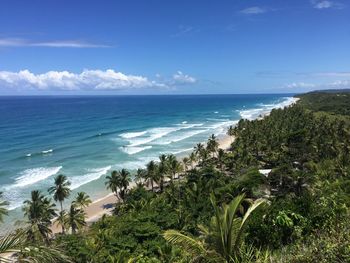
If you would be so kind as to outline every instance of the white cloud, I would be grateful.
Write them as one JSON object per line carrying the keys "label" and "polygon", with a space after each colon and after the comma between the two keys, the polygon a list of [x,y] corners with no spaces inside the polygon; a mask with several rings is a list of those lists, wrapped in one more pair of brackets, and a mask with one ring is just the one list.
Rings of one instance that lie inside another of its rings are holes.
{"label": "white cloud", "polygon": [[316,76],[327,77],[350,77],[350,72],[319,72],[317,73],[312,74]]}
{"label": "white cloud", "polygon": [[246,8],[240,11],[240,13],[249,15],[251,14],[255,15],[256,14],[261,14],[266,12],[267,10],[263,8],[256,6],[252,7]]}
{"label": "white cloud", "polygon": [[350,88],[350,80],[339,80],[329,83],[324,83],[318,84],[301,82],[295,83],[297,82],[284,85],[283,88],[288,89],[299,90],[310,91],[308,90],[328,89],[345,89]]}
{"label": "white cloud", "polygon": [[311,0],[311,4],[313,5],[313,8],[320,9],[327,9],[331,8],[338,9],[343,9],[345,6],[342,4],[337,2],[326,0]]}
{"label": "white cloud", "polygon": [[180,71],[176,71],[178,72],[173,75],[173,79],[176,85],[177,84],[192,84],[196,82],[197,81],[196,78],[193,77],[183,73]]}
{"label": "white cloud", "polygon": [[41,74],[36,74],[32,73],[28,70],[23,70],[18,72],[0,71],[0,83],[2,86],[11,87],[17,89],[57,90],[118,90],[144,88],[167,88],[166,84],[150,80],[145,76],[128,75],[109,69],[105,71],[99,70],[85,70],[78,74],[65,71],[51,71]]}
{"label": "white cloud", "polygon": [[329,84],[330,87],[335,88],[350,88],[350,80],[337,80],[339,81],[335,81]]}
{"label": "white cloud", "polygon": [[91,43],[83,41],[77,40],[49,41],[38,42],[26,40],[27,39],[11,38],[4,38],[0,39],[0,47],[42,47],[63,48],[105,48],[110,46],[104,45]]}
{"label": "white cloud", "polygon": [[284,87],[289,89],[300,88],[312,88],[316,87],[316,85],[311,83],[299,82],[298,83],[294,82],[295,83],[291,83],[284,85]]}
{"label": "white cloud", "polygon": [[317,2],[313,1],[315,2],[314,4],[314,8],[321,9],[329,8],[332,7],[333,3],[329,1],[315,1]]}

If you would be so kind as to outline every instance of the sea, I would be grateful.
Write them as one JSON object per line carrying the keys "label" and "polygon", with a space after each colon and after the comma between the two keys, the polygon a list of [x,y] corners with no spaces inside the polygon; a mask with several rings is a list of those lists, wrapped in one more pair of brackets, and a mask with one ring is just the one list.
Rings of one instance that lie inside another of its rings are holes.
{"label": "sea", "polygon": [[291,94],[250,94],[248,95],[186,95],[152,96],[38,96],[0,97],[0,190],[3,194],[3,199],[9,202],[9,213],[0,228],[6,228],[24,219],[22,209],[23,201],[30,198],[30,192],[37,189],[48,195],[47,190],[53,183],[56,175],[65,174],[71,182],[72,197],[79,191],[87,192],[94,201],[108,194],[104,184],[106,175],[112,171],[125,168],[133,172],[138,168],[144,167],[147,162],[158,159],[159,154],[172,154],[183,156],[191,152],[196,143],[206,141],[211,134],[223,136],[230,125],[235,125],[241,118],[253,119],[269,112],[274,108],[282,108],[292,103],[294,100]]}

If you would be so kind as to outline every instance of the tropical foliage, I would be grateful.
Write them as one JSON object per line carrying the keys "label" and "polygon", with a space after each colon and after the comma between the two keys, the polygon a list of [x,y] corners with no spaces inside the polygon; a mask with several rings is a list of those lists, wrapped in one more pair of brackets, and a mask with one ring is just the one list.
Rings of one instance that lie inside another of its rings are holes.
{"label": "tropical foliage", "polygon": [[[227,134],[233,138],[230,150],[220,149],[217,138],[213,135],[204,143],[198,143],[190,154],[180,159],[172,155],[161,155],[158,160],[150,161],[144,169],[114,171],[106,177],[106,185],[119,199],[112,215],[106,215],[87,228],[85,209],[91,201],[87,194],[79,192],[66,212],[62,204],[70,194],[69,183],[65,177],[56,178],[54,186],[50,188],[50,192],[61,207],[60,213],[56,214],[56,208],[49,198],[37,191],[33,191],[31,198],[24,203],[24,211],[28,227],[19,240],[14,233],[0,242],[0,255],[7,248],[29,260],[31,255],[23,253],[23,247],[29,244],[37,247],[37,251],[46,244],[53,251],[62,251],[75,262],[278,262],[350,262],[350,229],[348,224],[350,199],[350,112],[349,93],[314,93],[297,96],[301,99],[297,104],[287,108],[273,110],[270,115],[253,121],[242,120],[235,126],[230,127]],[[52,221],[58,222],[66,232],[52,236]],[[6,215],[6,204],[0,203],[0,217]],[[130,187],[131,177],[135,179],[136,187]]]}

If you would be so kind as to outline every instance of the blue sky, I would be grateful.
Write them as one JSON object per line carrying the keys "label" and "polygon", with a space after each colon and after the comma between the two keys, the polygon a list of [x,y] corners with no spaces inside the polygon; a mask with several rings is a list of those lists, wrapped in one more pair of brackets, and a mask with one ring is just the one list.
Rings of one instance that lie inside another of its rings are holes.
{"label": "blue sky", "polygon": [[230,0],[214,1],[196,0],[166,1],[162,0],[86,1],[50,1],[2,0],[0,12],[0,95],[15,94],[192,94],[215,93],[290,93],[329,88],[350,88],[350,2],[346,0],[294,0],[274,1]]}

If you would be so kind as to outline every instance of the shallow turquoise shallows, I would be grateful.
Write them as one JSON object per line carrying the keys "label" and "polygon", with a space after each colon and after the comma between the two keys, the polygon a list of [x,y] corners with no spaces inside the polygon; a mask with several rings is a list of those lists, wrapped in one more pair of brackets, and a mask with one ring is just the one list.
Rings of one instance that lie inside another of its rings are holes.
{"label": "shallow turquoise shallows", "polygon": [[21,205],[33,189],[39,189],[46,193],[47,188],[52,185],[54,176],[61,173],[69,177],[73,191],[86,191],[94,200],[103,196],[107,193],[104,185],[105,177],[111,170],[125,168],[132,170],[142,167],[152,159],[157,159],[160,153],[186,154],[191,151],[195,143],[204,141],[212,134],[224,134],[228,126],[233,124],[241,118],[253,119],[273,108],[288,105],[293,99],[288,95],[192,95],[190,96],[153,96],[45,97],[0,97],[0,188],[6,200],[10,202],[10,216],[5,218],[7,225],[17,219],[22,220]]}

